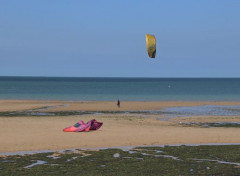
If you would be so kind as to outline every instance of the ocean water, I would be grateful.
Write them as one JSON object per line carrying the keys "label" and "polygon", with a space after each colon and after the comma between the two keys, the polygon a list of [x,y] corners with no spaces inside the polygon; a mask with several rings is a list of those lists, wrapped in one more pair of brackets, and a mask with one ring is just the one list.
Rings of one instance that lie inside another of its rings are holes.
{"label": "ocean water", "polygon": [[128,101],[163,101],[167,100],[186,101],[240,101],[240,79],[236,78],[81,78],[59,77],[0,77],[0,99],[25,99],[48,100],[68,100],[72,101],[79,100],[87,101],[90,100],[111,100],[115,101],[118,99]]}

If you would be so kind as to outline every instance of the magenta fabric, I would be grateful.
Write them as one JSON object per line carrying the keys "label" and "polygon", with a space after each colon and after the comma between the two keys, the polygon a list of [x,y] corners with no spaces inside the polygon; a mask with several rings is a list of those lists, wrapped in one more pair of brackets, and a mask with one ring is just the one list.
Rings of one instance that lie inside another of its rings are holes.
{"label": "magenta fabric", "polygon": [[81,132],[85,130],[90,127],[90,125],[85,123],[84,124],[84,120],[83,122],[82,120],[77,123],[81,124],[82,125],[78,128],[77,128],[75,132]]}
{"label": "magenta fabric", "polygon": [[80,132],[92,130],[96,130],[100,128],[103,124],[102,122],[98,122],[97,120],[93,119],[91,120],[86,123],[85,124],[83,120],[82,122],[82,120],[76,123],[75,125],[67,127],[62,130],[65,132]]}
{"label": "magenta fabric", "polygon": [[102,122],[98,122],[97,120],[93,119],[88,122],[86,123],[89,124],[90,124],[90,130],[96,130],[100,128],[103,124]]}

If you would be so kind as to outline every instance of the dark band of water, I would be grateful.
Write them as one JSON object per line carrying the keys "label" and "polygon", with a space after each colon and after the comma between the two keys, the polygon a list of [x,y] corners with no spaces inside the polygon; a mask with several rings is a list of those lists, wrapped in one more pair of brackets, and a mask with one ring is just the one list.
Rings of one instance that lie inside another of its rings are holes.
{"label": "dark band of water", "polygon": [[203,78],[131,78],[79,78],[49,77],[0,77],[0,99],[30,99],[53,100],[114,100],[114,101],[118,99],[123,100],[153,101],[172,100],[199,101],[209,100],[234,101],[240,101],[240,79],[236,78],[224,78],[220,79],[210,78],[209,79]]}

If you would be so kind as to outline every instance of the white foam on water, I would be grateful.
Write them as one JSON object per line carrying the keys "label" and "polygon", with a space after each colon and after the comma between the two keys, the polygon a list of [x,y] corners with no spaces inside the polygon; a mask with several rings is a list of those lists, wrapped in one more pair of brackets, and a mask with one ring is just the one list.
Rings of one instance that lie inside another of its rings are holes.
{"label": "white foam on water", "polygon": [[32,164],[25,167],[23,168],[30,168],[35,166],[38,165],[46,164],[47,162],[46,161],[38,160],[37,161],[37,162]]}
{"label": "white foam on water", "polygon": [[129,154],[138,153],[136,151],[129,151],[128,150]]}
{"label": "white foam on water", "polygon": [[119,153],[116,153],[112,156],[116,158],[120,157],[120,154]]}
{"label": "white foam on water", "polygon": [[69,159],[65,162],[69,162],[74,160],[78,158],[79,157],[72,157],[72,159]]}
{"label": "white foam on water", "polygon": [[153,155],[156,157],[162,157],[167,158],[171,158],[175,160],[181,160],[177,157],[176,157],[169,155]]}
{"label": "white foam on water", "polygon": [[218,160],[204,159],[195,159],[193,160],[200,161],[206,161],[215,162],[223,164],[227,164],[240,166],[240,163],[230,162]]}

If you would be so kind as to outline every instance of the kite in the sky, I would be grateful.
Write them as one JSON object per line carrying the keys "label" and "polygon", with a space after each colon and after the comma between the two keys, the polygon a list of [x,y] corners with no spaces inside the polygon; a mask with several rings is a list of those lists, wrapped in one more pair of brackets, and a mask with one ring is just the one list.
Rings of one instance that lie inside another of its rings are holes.
{"label": "kite in the sky", "polygon": [[148,54],[150,58],[155,58],[156,54],[156,40],[154,35],[146,34],[146,41]]}

